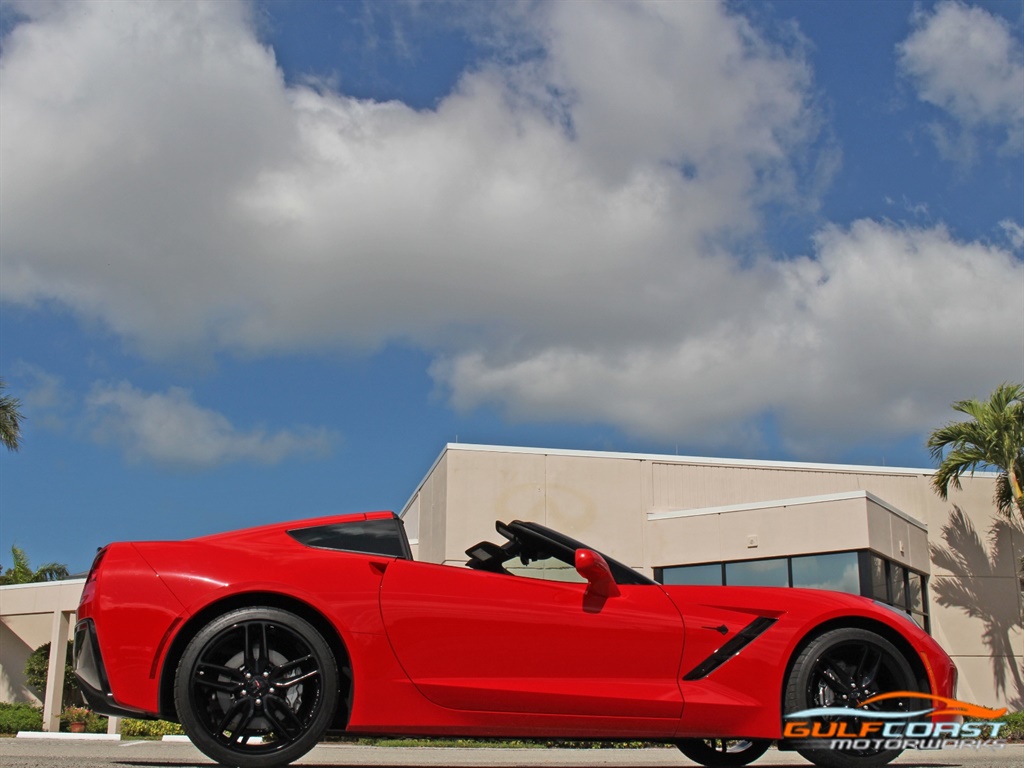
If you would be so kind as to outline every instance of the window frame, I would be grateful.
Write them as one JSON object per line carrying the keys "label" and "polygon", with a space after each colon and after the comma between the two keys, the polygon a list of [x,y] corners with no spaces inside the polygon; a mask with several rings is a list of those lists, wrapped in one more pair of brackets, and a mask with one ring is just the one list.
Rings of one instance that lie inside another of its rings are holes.
{"label": "window frame", "polygon": [[[738,563],[749,563],[783,559],[787,560],[788,587],[793,589],[793,559],[810,556],[853,553],[857,555],[859,586],[858,594],[888,605],[905,614],[930,634],[930,615],[928,593],[929,575],[869,549],[856,550],[841,550],[723,561],[713,561],[654,567],[654,581],[665,586],[710,586],[706,584],[665,584],[665,574],[674,570],[695,567],[720,566],[721,582],[718,586],[731,586],[727,580],[728,565]],[[905,605],[898,605],[894,600],[893,577],[898,573],[895,569],[902,571],[902,587]],[[876,562],[881,563],[885,595],[880,595],[875,589],[873,570]],[[920,609],[916,608],[912,586],[916,576],[920,583]]]}

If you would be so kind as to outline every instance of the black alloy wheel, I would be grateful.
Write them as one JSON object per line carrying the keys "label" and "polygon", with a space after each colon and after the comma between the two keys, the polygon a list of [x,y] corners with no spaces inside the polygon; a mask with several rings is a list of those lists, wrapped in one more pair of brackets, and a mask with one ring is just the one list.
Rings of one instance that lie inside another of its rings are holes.
{"label": "black alloy wheel", "polygon": [[771,740],[716,739],[682,739],[675,744],[687,758],[709,768],[738,768],[746,765],[762,756],[772,744]]}
{"label": "black alloy wheel", "polygon": [[194,745],[215,761],[240,768],[276,768],[298,759],[318,743],[330,722],[338,701],[338,675],[336,662],[327,643],[310,623],[287,612],[267,606],[234,610],[208,623],[190,642],[178,666],[175,679],[175,703],[180,721]]}
{"label": "black alloy wheel", "polygon": [[[852,628],[841,628],[824,633],[803,649],[794,663],[785,693],[784,712],[789,713],[818,708],[860,708],[864,702],[877,695],[901,691],[918,692],[919,688],[915,675],[903,654],[888,640],[870,631]],[[876,768],[887,764],[901,753],[902,749],[885,749],[876,744],[881,738],[874,736],[862,741],[872,742],[863,749],[828,749],[830,738],[820,738],[813,745],[805,741],[796,747],[797,752],[810,761],[825,768]],[[814,718],[825,732],[834,727],[849,734],[858,733],[862,722],[872,720],[872,713],[912,712],[920,702],[906,698],[894,698],[868,705],[862,717],[843,716]]]}

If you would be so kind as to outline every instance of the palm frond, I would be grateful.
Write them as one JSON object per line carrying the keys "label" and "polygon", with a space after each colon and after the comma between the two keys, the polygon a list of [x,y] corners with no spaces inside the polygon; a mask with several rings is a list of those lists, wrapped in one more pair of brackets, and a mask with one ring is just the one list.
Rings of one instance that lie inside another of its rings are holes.
{"label": "palm frond", "polygon": [[32,582],[45,582],[58,581],[69,578],[70,574],[68,567],[64,564],[55,562],[51,562],[43,565],[38,568],[32,573]]}
{"label": "palm frond", "polygon": [[960,490],[962,476],[979,470],[996,469],[1001,473],[996,485],[995,503],[1004,514],[1011,514],[1015,507],[1024,518],[1024,495],[1020,488],[1024,474],[1024,384],[1005,383],[998,386],[985,402],[973,399],[954,402],[952,409],[970,417],[967,421],[950,422],[932,432],[926,443],[932,457],[938,466],[932,480],[933,489],[944,499],[948,498],[950,487]]}
{"label": "palm frond", "polygon": [[20,446],[21,425],[24,418],[21,413],[21,402],[16,398],[3,394],[3,390],[7,387],[4,380],[0,377],[0,441],[9,451],[17,451]]}
{"label": "palm frond", "polygon": [[0,575],[0,584],[8,585],[40,582],[59,581],[67,578],[71,575],[68,568],[65,564],[54,562],[47,563],[35,570],[31,568],[28,557],[20,547],[13,545],[11,551],[13,565]]}

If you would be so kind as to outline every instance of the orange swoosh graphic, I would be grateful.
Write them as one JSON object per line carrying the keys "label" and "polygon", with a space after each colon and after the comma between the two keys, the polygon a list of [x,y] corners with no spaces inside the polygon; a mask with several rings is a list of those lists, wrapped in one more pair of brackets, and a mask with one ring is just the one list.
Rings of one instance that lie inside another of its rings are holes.
{"label": "orange swoosh graphic", "polygon": [[991,720],[1006,714],[1007,708],[996,710],[941,696],[909,691],[901,691],[881,694],[870,698],[861,703],[861,708],[872,703],[895,698],[907,698],[924,699],[935,702],[940,702],[946,708],[937,708],[929,714],[934,715],[952,714]]}

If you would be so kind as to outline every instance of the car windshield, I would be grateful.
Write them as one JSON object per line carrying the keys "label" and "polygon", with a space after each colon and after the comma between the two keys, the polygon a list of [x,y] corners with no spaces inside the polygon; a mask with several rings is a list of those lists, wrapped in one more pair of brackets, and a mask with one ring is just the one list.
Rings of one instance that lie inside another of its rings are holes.
{"label": "car windshield", "polygon": [[[469,558],[468,567],[495,573],[510,573],[504,566],[510,560],[518,558],[523,565],[552,558],[574,568],[576,549],[593,549],[566,535],[536,523],[516,520],[508,524],[498,521],[495,528],[507,541],[502,545],[484,541],[468,549],[466,553]],[[617,584],[624,585],[652,585],[656,583],[642,574],[602,553]]]}

